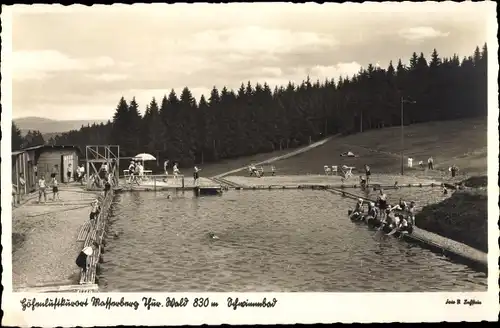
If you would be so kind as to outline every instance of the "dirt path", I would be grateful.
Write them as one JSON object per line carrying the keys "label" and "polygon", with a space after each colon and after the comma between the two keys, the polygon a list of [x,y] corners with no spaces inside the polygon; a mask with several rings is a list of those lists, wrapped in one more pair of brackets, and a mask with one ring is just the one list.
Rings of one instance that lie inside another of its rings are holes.
{"label": "dirt path", "polygon": [[[274,162],[292,157],[308,151],[312,149],[316,148],[326,143],[338,135],[335,135],[311,144],[307,146],[291,152],[286,154],[274,157],[254,164],[256,166],[273,163]],[[247,169],[248,165],[243,167],[222,173],[212,177],[215,178],[221,178],[228,175]]]}
{"label": "dirt path", "polygon": [[12,216],[12,267],[13,289],[34,286],[74,284],[78,280],[79,271],[74,262],[81,246],[81,242],[77,242],[77,235],[80,228],[88,218],[90,203],[96,197],[96,193],[83,191],[79,185],[61,185],[60,190],[61,201],[53,202],[49,199],[46,204],[38,204],[37,194],[28,196],[23,204],[13,209]]}

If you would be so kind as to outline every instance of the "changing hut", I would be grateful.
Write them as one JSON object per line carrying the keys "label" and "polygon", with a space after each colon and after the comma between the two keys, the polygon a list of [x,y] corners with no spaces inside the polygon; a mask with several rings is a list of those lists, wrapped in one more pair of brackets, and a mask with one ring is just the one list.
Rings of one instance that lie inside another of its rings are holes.
{"label": "changing hut", "polygon": [[69,182],[66,173],[70,164],[72,168],[70,181],[74,179],[74,173],[78,164],[78,159],[82,156],[82,152],[77,146],[69,145],[41,145],[27,148],[21,150],[27,153],[27,171],[32,172],[35,180],[43,174],[47,180],[54,172],[59,182]]}

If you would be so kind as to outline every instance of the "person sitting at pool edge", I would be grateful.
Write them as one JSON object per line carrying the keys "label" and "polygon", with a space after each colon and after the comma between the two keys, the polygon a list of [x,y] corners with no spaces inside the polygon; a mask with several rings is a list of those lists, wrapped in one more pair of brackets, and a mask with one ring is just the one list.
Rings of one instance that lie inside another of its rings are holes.
{"label": "person sitting at pool edge", "polygon": [[356,204],[353,212],[351,216],[352,217],[357,216],[361,216],[364,210],[363,205],[363,199],[361,198],[359,198],[357,203]]}
{"label": "person sitting at pool edge", "polygon": [[373,219],[377,219],[378,217],[378,210],[374,203],[373,202],[369,202],[368,205],[368,216],[372,217]]}
{"label": "person sitting at pool edge", "polygon": [[393,210],[404,211],[406,211],[408,206],[406,202],[401,198],[400,197],[399,202],[395,207],[394,205]]}
{"label": "person sitting at pool edge", "polygon": [[365,189],[367,185],[367,182],[364,176],[360,175],[360,185],[362,189]]}

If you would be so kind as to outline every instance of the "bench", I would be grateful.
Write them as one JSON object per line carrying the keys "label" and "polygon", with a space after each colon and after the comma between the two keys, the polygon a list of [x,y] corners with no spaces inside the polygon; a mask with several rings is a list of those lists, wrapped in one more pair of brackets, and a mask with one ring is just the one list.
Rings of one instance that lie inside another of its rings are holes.
{"label": "bench", "polygon": [[343,176],[344,179],[348,179],[354,176],[352,171],[356,168],[354,167],[349,167],[345,165],[344,164],[341,168],[341,172]]}
{"label": "bench", "polygon": [[325,175],[335,174],[336,176],[338,173],[338,166],[334,165],[331,166],[331,169],[329,165],[324,165],[324,169]]}
{"label": "bench", "polygon": [[[254,176],[259,177],[264,176],[265,172],[264,167],[262,166],[258,167],[254,167],[250,166],[248,168],[249,174],[250,176]],[[276,169],[274,165],[270,165],[269,168],[270,171],[272,176],[275,176],[276,172]]]}
{"label": "bench", "polygon": [[91,228],[91,223],[90,221],[86,221],[80,230],[77,239],[77,241],[84,241],[86,240],[88,235]]}

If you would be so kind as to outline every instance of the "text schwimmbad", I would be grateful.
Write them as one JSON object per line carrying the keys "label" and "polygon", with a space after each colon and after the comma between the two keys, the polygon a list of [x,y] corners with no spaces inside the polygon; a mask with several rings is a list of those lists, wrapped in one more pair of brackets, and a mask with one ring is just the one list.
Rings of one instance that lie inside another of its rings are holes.
{"label": "text schwimmbad", "polygon": [[[127,300],[122,296],[119,300],[115,300],[111,297],[102,298],[96,297],[87,298],[80,300],[74,300],[62,297],[58,298],[46,298],[43,300],[38,300],[35,298],[30,299],[24,298],[19,301],[23,312],[28,309],[33,311],[38,308],[47,308],[56,309],[61,308],[94,307],[103,308],[109,310],[113,308],[129,308],[138,310],[141,305],[148,310],[152,308],[181,308],[190,306],[196,308],[205,308],[209,307],[214,308],[218,307],[219,303],[208,298],[195,298],[191,300],[185,297],[179,299],[167,297],[163,302],[150,297],[143,297],[140,302],[136,300]],[[268,300],[265,298],[255,301],[234,299],[230,297],[227,300],[227,307],[234,309],[249,307],[272,308],[277,304],[277,299]]]}

